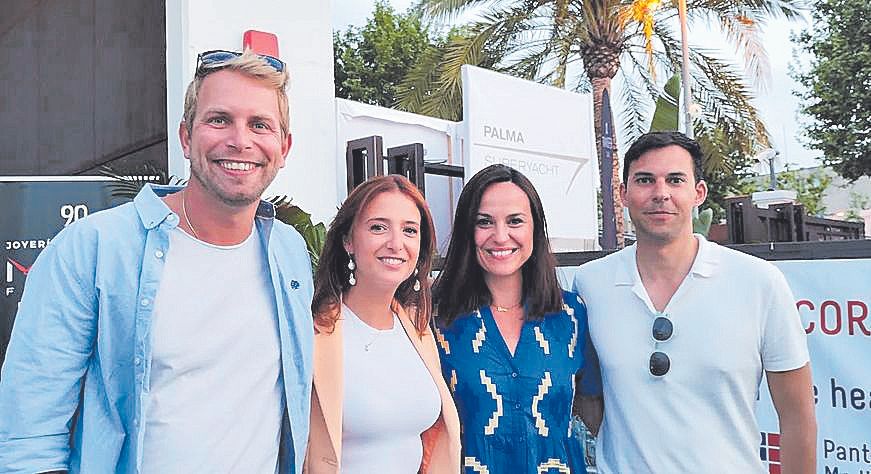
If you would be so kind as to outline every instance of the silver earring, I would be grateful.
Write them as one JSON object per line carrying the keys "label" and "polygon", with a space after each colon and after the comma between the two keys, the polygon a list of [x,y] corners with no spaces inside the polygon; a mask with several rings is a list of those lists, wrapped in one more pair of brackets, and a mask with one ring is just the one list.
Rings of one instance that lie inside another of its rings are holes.
{"label": "silver earring", "polygon": [[352,286],[356,285],[356,280],[355,276],[354,271],[357,268],[353,259],[353,255],[349,253],[349,261],[347,267],[350,271],[348,279],[348,283]]}
{"label": "silver earring", "polygon": [[[417,278],[416,277],[413,285],[413,289],[415,292],[419,292],[421,288],[421,284],[419,279]],[[415,268],[413,277],[414,276],[415,278],[418,274],[418,270],[419,269]]]}

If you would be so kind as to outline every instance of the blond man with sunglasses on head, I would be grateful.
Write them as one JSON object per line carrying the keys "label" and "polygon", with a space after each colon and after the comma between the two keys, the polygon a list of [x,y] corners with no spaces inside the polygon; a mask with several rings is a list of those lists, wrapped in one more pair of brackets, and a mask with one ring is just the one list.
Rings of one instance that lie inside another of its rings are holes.
{"label": "blond man with sunglasses on head", "polygon": [[28,278],[0,381],[0,471],[16,473],[50,472],[123,473],[221,472],[300,473],[308,431],[312,368],[311,275],[307,249],[298,232],[275,220],[274,207],[259,198],[283,166],[291,145],[286,88],[289,74],[281,60],[248,52],[212,51],[199,55],[195,77],[188,88],[179,136],[192,173],[187,187],[146,186],[131,203],[84,218],[61,232],[39,256]]}

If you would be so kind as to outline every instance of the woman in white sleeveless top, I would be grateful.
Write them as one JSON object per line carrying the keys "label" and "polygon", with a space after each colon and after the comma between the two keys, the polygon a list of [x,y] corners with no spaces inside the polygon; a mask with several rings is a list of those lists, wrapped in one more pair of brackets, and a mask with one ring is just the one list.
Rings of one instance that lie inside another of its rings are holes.
{"label": "woman in white sleeveless top", "polygon": [[414,185],[399,175],[376,177],[355,188],[340,208],[328,232],[315,279],[315,291],[312,306],[316,332],[310,434],[304,469],[305,473],[458,473],[460,468],[459,424],[456,409],[441,373],[437,349],[429,325],[431,310],[431,297],[428,279],[435,242],[432,218],[423,197]]}

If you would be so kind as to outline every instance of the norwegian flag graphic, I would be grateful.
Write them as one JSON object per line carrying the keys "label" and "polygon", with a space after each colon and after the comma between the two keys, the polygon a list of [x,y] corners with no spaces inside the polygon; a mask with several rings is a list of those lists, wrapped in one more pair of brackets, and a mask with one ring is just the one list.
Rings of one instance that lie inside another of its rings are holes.
{"label": "norwegian flag graphic", "polygon": [[781,474],[780,446],[780,433],[773,433],[761,432],[761,436],[760,455],[762,460],[767,466],[769,474]]}

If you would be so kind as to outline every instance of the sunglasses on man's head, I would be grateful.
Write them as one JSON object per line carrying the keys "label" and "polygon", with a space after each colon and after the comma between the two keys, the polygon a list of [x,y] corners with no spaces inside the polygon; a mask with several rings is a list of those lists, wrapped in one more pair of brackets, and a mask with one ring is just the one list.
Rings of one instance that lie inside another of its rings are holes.
{"label": "sunglasses on man's head", "polygon": [[[201,75],[208,72],[213,69],[219,68],[225,63],[244,54],[240,52],[221,50],[213,50],[200,53],[197,58],[196,74]],[[267,55],[257,55],[278,72],[283,72],[285,68],[284,62],[277,58]]]}
{"label": "sunglasses on man's head", "polygon": [[[667,317],[659,316],[653,321],[652,334],[655,341],[660,342],[664,342],[670,339],[673,333],[673,324]],[[651,374],[658,377],[665,375],[670,369],[670,359],[666,353],[660,351],[656,351],[651,354],[649,365],[649,369]]]}

